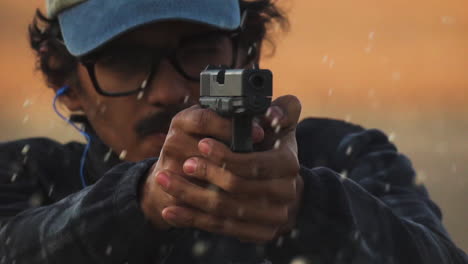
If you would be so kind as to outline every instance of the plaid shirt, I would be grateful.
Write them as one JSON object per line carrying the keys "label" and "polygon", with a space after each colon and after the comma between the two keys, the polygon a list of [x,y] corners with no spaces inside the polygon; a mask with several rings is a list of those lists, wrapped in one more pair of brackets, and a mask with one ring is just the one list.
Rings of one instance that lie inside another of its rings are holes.
{"label": "plaid shirt", "polygon": [[234,239],[193,229],[155,230],[145,218],[139,206],[137,189],[155,159],[151,159],[135,163],[121,163],[115,155],[104,159],[109,149],[95,137],[86,162],[86,176],[91,185],[82,190],[79,175],[80,158],[84,145],[77,143],[60,144],[49,139],[35,138],[0,144],[0,263],[57,263],[61,264],[88,263],[217,263],[290,263],[295,260],[307,263],[468,263],[466,255],[452,243],[441,223],[441,214],[423,187],[414,184],[415,173],[409,160],[401,154],[381,131],[369,130],[340,121],[325,119],[306,119],[298,125],[297,134],[301,172],[305,184],[302,204],[295,228],[288,234],[262,246],[242,243]]}

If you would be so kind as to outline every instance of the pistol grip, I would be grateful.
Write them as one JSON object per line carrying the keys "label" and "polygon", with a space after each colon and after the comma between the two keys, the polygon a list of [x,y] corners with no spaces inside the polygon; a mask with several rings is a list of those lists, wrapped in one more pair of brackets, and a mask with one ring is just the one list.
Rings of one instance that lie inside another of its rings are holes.
{"label": "pistol grip", "polygon": [[248,115],[236,115],[232,117],[233,124],[232,131],[231,151],[236,152],[242,152],[244,153],[253,151],[252,130],[252,123],[253,117]]}

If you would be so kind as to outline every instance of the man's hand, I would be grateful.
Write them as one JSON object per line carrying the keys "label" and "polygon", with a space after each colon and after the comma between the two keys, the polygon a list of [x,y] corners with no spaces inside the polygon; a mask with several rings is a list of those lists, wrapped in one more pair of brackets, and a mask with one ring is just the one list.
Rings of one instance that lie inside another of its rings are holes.
{"label": "man's hand", "polygon": [[[234,153],[223,143],[211,138],[205,138],[198,142],[198,153],[185,160],[182,172],[170,171],[160,171],[164,176],[159,178],[158,182],[167,194],[180,203],[168,205],[162,212],[163,219],[175,226],[193,227],[213,232],[236,237],[245,241],[266,242],[293,226],[302,194],[302,178],[298,175],[299,167],[297,156],[297,147],[295,137],[295,129],[300,113],[300,103],[295,97],[287,96],[278,99],[274,102],[264,120],[266,136],[262,143],[263,147],[271,149],[262,152],[246,153]],[[202,186],[193,183],[190,179],[207,182],[209,186]]]}
{"label": "man's hand", "polygon": [[[161,189],[161,186],[165,186],[167,182],[173,180],[167,176],[176,175],[183,175],[183,164],[188,158],[201,155],[197,146],[200,139],[207,136],[215,138],[225,142],[229,142],[231,138],[231,121],[221,117],[209,109],[203,109],[198,106],[193,106],[177,114],[173,119],[158,160],[150,170],[146,181],[142,184],[140,192],[140,205],[144,213],[157,228],[162,229],[166,229],[171,226],[162,218],[161,213],[163,209],[171,205],[180,205],[184,204],[183,199],[176,198]],[[258,125],[253,125],[252,137],[255,143],[263,140],[263,129]],[[192,186],[199,186],[192,181]]]}

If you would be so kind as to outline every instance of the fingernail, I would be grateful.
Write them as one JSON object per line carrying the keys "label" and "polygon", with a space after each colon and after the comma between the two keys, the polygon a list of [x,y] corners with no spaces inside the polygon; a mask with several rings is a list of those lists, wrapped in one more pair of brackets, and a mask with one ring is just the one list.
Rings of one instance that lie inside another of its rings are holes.
{"label": "fingernail", "polygon": [[197,161],[194,159],[188,159],[184,164],[183,166],[184,172],[188,174],[192,174],[196,171],[197,165]]}
{"label": "fingernail", "polygon": [[204,141],[200,141],[199,145],[199,149],[202,154],[209,155],[211,153],[212,147],[210,143],[206,140],[202,140]]}
{"label": "fingernail", "polygon": [[159,173],[156,177],[156,179],[157,183],[163,187],[163,188],[168,189],[170,184],[170,181],[168,176],[164,173]]}
{"label": "fingernail", "polygon": [[165,209],[162,213],[164,218],[168,219],[169,220],[177,220],[178,216],[177,215],[174,211],[174,210]]}

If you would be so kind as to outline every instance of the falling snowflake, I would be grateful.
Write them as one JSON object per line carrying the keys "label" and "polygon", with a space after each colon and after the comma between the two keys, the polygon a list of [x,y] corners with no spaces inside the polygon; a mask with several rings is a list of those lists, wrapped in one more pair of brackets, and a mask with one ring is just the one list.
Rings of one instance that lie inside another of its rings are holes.
{"label": "falling snowflake", "polygon": [[386,193],[390,192],[391,188],[391,185],[388,183],[386,183],[384,189],[384,190]]}
{"label": "falling snowflake", "polygon": [[280,132],[281,128],[281,126],[276,126],[275,129],[274,133],[275,132],[277,134]]}
{"label": "falling snowflake", "polygon": [[29,151],[30,150],[30,146],[31,145],[27,144],[22,148],[21,154],[22,152],[22,155],[26,155]]}
{"label": "falling snowflake", "polygon": [[39,193],[36,193],[32,194],[29,200],[29,205],[30,203],[31,207],[37,207],[42,205],[43,201],[44,200],[42,195]]}
{"label": "falling snowflake", "polygon": [[306,258],[302,256],[297,256],[299,257],[295,257],[290,263],[291,264],[310,264],[309,260]]}
{"label": "falling snowflake", "polygon": [[18,173],[14,173],[11,178],[10,180],[11,182],[15,182],[18,175]]}
{"label": "falling snowflake", "polygon": [[55,187],[53,183],[49,188],[48,194],[49,198],[52,194],[54,190],[54,186]]}
{"label": "falling snowflake", "polygon": [[352,146],[348,146],[348,148],[346,150],[346,155],[349,156],[351,155],[353,150]]}
{"label": "falling snowflake", "polygon": [[190,99],[190,95],[186,95],[184,98],[184,104],[187,104],[188,103]]}
{"label": "falling snowflake", "polygon": [[352,115],[351,114],[347,114],[345,117],[345,120],[346,122],[350,122],[352,117]]}
{"label": "falling snowflake", "polygon": [[274,144],[274,149],[278,149],[279,148],[281,143],[279,139],[277,139]]}
{"label": "falling snowflake", "polygon": [[276,116],[275,119],[274,117],[271,123],[271,127],[275,127],[279,124],[279,120]]}
{"label": "falling snowflake", "polygon": [[28,99],[26,99],[23,104],[23,108],[25,108],[31,105],[33,103]]}
{"label": "falling snowflake", "polygon": [[284,240],[283,236],[281,236],[277,239],[276,243],[276,247],[282,247]]}
{"label": "falling snowflake", "polygon": [[339,174],[340,176],[340,181],[345,181],[348,175],[347,176],[347,171],[346,170]]}
{"label": "falling snowflake", "polygon": [[110,245],[108,245],[105,252],[106,255],[109,256],[112,254],[112,246]]}
{"label": "falling snowflake", "polygon": [[203,241],[199,240],[194,245],[192,249],[192,254],[197,257],[200,257],[204,255],[207,251],[209,247],[207,243]]}
{"label": "falling snowflake", "polygon": [[323,64],[327,63],[328,59],[328,55],[324,55],[322,59],[322,62]]}
{"label": "falling snowflake", "polygon": [[441,23],[447,25],[451,25],[456,23],[456,18],[451,16],[443,16],[439,19],[441,19]]}
{"label": "falling snowflake", "polygon": [[293,239],[297,238],[299,234],[299,230],[297,229],[293,229],[290,233],[290,238]]}
{"label": "falling snowflake", "polygon": [[144,95],[144,91],[140,91],[137,96],[137,100],[141,100],[142,99]]}
{"label": "falling snowflake", "polygon": [[126,158],[127,152],[126,150],[122,150],[119,156],[120,161],[121,160],[124,160]]}
{"label": "falling snowflake", "polygon": [[401,79],[401,73],[399,72],[393,72],[392,75],[392,80],[396,81],[400,81]]}
{"label": "falling snowflake", "polygon": [[25,115],[25,117],[24,117],[22,122],[24,123],[22,124],[26,124],[29,120],[29,115]]}
{"label": "falling snowflake", "polygon": [[112,153],[112,149],[110,147],[108,151],[104,156],[103,161],[106,162],[108,162],[110,158]]}

